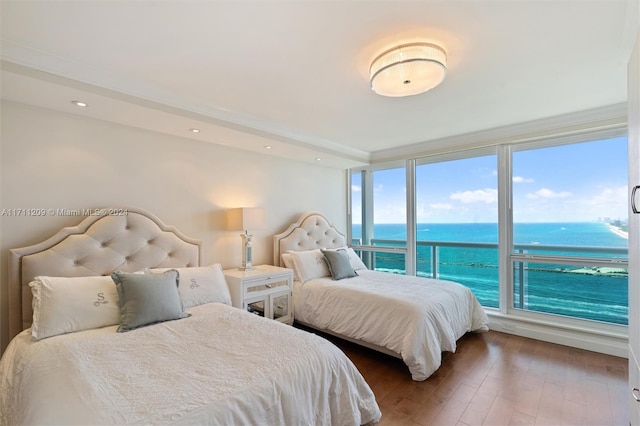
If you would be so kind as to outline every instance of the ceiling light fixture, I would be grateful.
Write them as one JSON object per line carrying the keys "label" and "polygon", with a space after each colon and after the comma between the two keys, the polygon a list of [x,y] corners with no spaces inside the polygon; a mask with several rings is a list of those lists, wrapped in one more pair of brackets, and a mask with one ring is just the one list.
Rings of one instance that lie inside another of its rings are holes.
{"label": "ceiling light fixture", "polygon": [[372,63],[370,69],[370,82],[372,90],[379,95],[393,97],[398,97],[414,95],[425,92],[439,85],[444,79],[446,75],[446,52],[439,46],[428,43],[413,43],[401,45],[380,54]]}
{"label": "ceiling light fixture", "polygon": [[200,130],[196,128],[192,128],[189,130],[193,133],[199,133],[200,131]]}
{"label": "ceiling light fixture", "polygon": [[71,103],[79,107],[86,107],[89,105],[86,103],[81,101],[75,100],[73,101],[71,101]]}

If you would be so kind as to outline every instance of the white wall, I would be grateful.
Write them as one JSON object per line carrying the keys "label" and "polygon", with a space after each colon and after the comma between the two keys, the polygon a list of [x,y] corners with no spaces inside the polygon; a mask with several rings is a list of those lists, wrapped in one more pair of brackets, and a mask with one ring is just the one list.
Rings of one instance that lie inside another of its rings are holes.
{"label": "white wall", "polygon": [[[224,213],[226,209],[236,207],[264,207],[267,212],[268,229],[254,232],[253,264],[272,263],[272,235],[282,231],[304,211],[315,210],[325,213],[332,222],[346,232],[346,171],[317,166],[156,133],[10,102],[2,102],[0,133],[0,209],[42,208],[47,209],[86,209],[107,206],[136,206],[151,211],[167,224],[175,226],[186,235],[202,239],[205,263],[219,262],[225,267],[239,266],[241,256],[241,240],[238,232],[225,230]],[[62,227],[74,225],[81,221],[81,217],[58,215],[39,217],[13,216],[5,214],[0,217],[0,347],[3,351],[8,343],[8,296],[7,267],[8,249],[34,244],[51,236]]]}

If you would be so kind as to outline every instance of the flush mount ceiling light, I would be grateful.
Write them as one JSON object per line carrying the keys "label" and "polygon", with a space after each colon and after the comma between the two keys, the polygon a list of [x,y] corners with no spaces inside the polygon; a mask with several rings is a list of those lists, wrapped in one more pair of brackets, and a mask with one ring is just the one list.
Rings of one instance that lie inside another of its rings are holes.
{"label": "flush mount ceiling light", "polygon": [[379,95],[394,97],[410,96],[425,92],[439,85],[444,79],[446,75],[446,52],[439,46],[428,43],[412,43],[398,46],[379,55],[372,63],[370,69],[370,82],[372,90]]}

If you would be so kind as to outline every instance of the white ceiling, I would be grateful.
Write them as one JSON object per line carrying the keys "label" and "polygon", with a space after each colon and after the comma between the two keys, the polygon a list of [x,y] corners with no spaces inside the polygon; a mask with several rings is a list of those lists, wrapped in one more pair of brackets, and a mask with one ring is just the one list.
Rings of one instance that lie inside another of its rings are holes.
{"label": "white ceiling", "polygon": [[[409,1],[15,1],[1,1],[2,98],[189,138],[309,161],[321,156],[323,164],[339,168],[368,163],[376,153],[479,131],[626,102],[626,66],[638,24],[638,0],[562,1],[529,0]],[[441,85],[426,93],[406,98],[387,98],[376,95],[369,89],[368,70],[371,60],[390,46],[415,40],[440,44],[448,53],[448,76]],[[86,100],[91,106],[80,110],[69,102],[74,99]],[[202,130],[198,135],[188,132],[194,126]]]}

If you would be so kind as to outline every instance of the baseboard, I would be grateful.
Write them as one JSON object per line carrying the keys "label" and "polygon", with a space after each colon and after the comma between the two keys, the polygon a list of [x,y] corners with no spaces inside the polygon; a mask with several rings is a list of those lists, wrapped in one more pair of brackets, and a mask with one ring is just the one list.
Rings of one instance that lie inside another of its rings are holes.
{"label": "baseboard", "polygon": [[593,330],[588,328],[563,324],[559,321],[555,322],[523,317],[495,312],[486,312],[490,320],[489,329],[501,332],[577,348],[624,358],[628,358],[628,334],[625,332],[626,328],[613,329],[609,330],[603,329]]}

